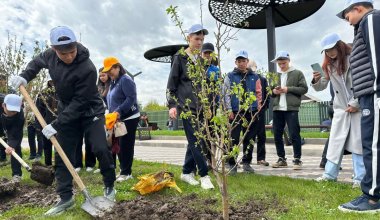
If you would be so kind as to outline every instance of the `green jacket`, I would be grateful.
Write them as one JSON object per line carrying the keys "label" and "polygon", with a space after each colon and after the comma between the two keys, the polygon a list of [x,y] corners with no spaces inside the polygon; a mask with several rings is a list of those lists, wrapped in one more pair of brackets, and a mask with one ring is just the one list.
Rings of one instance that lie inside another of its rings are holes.
{"label": "green jacket", "polygon": [[[308,89],[308,87],[304,76],[302,72],[298,70],[294,70],[287,73],[288,74],[286,86],[288,87],[288,93],[286,94],[287,110],[290,111],[299,111],[299,109],[301,102],[301,96],[307,93]],[[279,110],[279,107],[280,95],[275,95],[273,92],[273,111]],[[281,73],[277,73],[278,78],[278,82],[277,85],[281,85]],[[272,92],[274,88],[273,86],[272,90]]]}

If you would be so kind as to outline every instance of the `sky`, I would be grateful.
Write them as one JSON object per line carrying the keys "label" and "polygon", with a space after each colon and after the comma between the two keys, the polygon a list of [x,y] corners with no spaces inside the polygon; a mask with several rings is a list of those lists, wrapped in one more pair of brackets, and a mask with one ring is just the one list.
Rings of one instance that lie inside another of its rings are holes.
{"label": "sky", "polygon": [[[32,49],[35,41],[44,42],[49,40],[49,33],[52,28],[59,25],[64,25],[73,29],[81,43],[90,50],[90,57],[98,69],[101,67],[105,56],[115,56],[128,71],[132,73],[143,72],[135,80],[137,88],[138,101],[144,105],[150,101],[154,100],[163,105],[166,101],[165,94],[167,81],[170,70],[170,64],[159,63],[146,60],[143,55],[148,50],[160,46],[186,43],[181,35],[180,30],[166,13],[166,9],[171,5],[178,6],[178,12],[185,30],[195,23],[201,23],[201,14],[204,26],[209,30],[210,34],[205,38],[205,42],[215,43],[214,33],[216,29],[215,19],[211,15],[208,9],[208,0],[59,0],[0,0],[0,47],[4,48],[7,41],[8,33],[24,43],[26,49],[31,57]],[[334,15],[343,9],[345,0],[327,0],[321,9],[311,16],[299,22],[284,27],[276,28],[276,39],[277,51],[284,50],[289,51],[292,65],[303,72],[308,83],[311,82],[312,74],[310,64],[322,61],[320,42],[325,35],[332,33],[338,33],[344,42],[353,42],[353,28],[345,22]],[[229,41],[229,51],[223,51],[221,59],[222,73],[230,72],[234,67],[234,56],[240,50],[248,50],[249,57],[257,62],[260,68],[267,69],[267,51],[266,30],[239,30],[236,36],[236,40]],[[309,94],[317,97],[322,100],[330,100],[329,91],[316,92],[309,86]],[[375,0],[375,9],[379,4],[379,0]]]}

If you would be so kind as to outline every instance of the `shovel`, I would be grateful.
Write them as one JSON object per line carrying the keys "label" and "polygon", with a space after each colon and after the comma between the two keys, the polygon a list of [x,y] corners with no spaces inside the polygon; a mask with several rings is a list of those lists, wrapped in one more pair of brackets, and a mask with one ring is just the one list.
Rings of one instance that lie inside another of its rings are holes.
{"label": "shovel", "polygon": [[[68,170],[71,174],[74,180],[77,184],[83,194],[85,198],[85,202],[82,204],[81,208],[89,214],[94,217],[101,217],[107,212],[111,211],[115,204],[113,201],[111,201],[103,196],[92,198],[78,174],[75,172],[74,168],[61,147],[54,135],[50,139],[56,150],[63,161]],[[29,105],[43,128],[47,125],[41,114],[31,98],[23,85],[20,85],[20,91]]]}
{"label": "shovel", "polygon": [[[20,162],[20,163],[27,171],[31,173],[31,179],[35,181],[48,186],[52,185],[53,182],[55,177],[54,178],[54,173],[52,169],[41,164],[36,164],[32,166],[32,169],[15,151],[12,151],[12,155],[16,160]],[[5,148],[11,147],[1,138],[0,139],[0,144]]]}

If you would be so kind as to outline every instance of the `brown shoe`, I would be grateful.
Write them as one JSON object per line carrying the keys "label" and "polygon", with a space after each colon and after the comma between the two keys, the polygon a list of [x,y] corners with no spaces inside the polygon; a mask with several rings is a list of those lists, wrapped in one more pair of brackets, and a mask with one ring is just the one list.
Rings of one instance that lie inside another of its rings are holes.
{"label": "brown shoe", "polygon": [[259,160],[261,161],[257,161],[257,165],[268,166],[269,166],[269,163],[268,162],[264,160]]}
{"label": "brown shoe", "polygon": [[288,166],[286,160],[286,158],[279,158],[277,162],[272,165],[273,168],[287,168]]}

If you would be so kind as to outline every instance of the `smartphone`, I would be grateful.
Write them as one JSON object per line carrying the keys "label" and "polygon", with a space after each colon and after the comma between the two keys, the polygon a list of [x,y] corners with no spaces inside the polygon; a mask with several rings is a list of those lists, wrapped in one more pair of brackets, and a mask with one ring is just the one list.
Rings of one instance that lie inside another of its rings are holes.
{"label": "smartphone", "polygon": [[315,64],[311,64],[311,67],[314,72],[319,72],[323,78],[325,75],[325,74],[322,69],[322,68],[319,63],[313,63]]}

